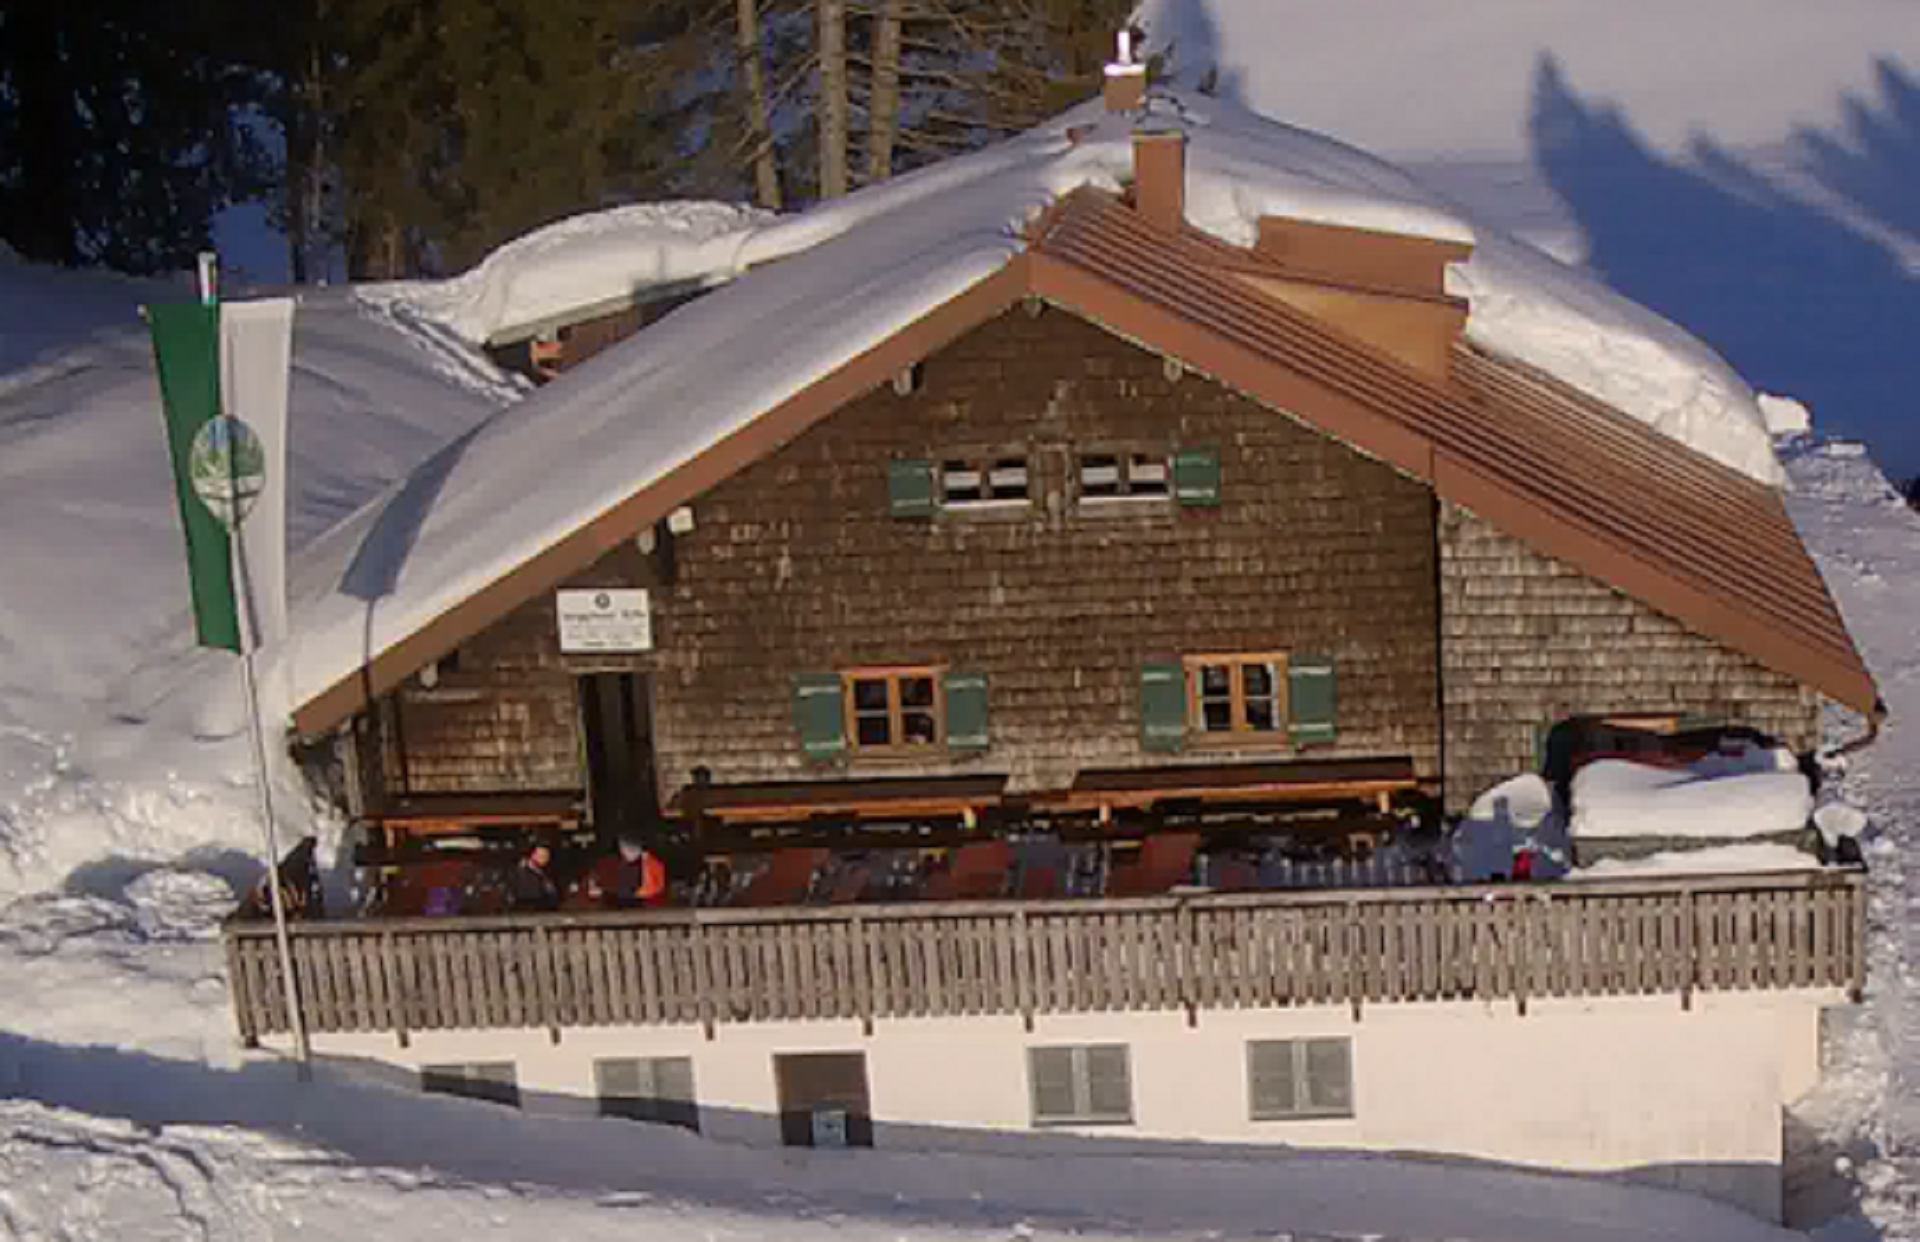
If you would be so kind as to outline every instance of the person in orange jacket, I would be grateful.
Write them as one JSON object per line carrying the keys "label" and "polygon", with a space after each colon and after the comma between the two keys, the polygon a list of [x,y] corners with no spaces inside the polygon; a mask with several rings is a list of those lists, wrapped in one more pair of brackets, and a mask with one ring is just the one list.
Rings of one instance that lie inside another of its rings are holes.
{"label": "person in orange jacket", "polygon": [[667,898],[667,870],[658,855],[644,848],[640,841],[630,836],[622,836],[618,842],[616,851],[600,860],[589,875],[588,894],[609,908],[626,908],[663,905]]}

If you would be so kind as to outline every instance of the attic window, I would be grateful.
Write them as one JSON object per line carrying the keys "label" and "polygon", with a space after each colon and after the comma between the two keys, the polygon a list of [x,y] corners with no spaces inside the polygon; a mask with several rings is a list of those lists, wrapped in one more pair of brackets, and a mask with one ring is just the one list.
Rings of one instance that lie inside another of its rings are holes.
{"label": "attic window", "polygon": [[961,510],[1025,505],[1030,499],[1028,463],[1023,457],[1005,455],[946,459],[941,466],[941,503],[943,508]]}
{"label": "attic window", "polygon": [[985,484],[980,469],[965,461],[951,460],[944,463],[942,474],[943,499],[948,506],[972,504],[986,499]]}
{"label": "attic window", "polygon": [[1166,499],[1170,494],[1170,472],[1166,456],[1150,452],[1097,450],[1083,453],[1079,456],[1078,493],[1080,500],[1093,502],[1129,499]]}

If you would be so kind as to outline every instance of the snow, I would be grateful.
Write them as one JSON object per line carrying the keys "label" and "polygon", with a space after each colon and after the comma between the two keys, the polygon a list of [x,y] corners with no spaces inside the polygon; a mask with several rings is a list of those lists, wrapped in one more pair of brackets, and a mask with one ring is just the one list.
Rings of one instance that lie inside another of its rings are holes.
{"label": "snow", "polygon": [[1567,874],[1571,854],[1564,814],[1556,805],[1552,786],[1538,774],[1524,773],[1500,783],[1478,795],[1454,831],[1452,842],[1456,865],[1455,877],[1464,883],[1513,878],[1518,854],[1529,853],[1527,877],[1537,880],[1555,879]]}
{"label": "snow", "polygon": [[[189,650],[186,596],[147,343],[134,308],[184,289],[34,268],[0,252],[0,1237],[30,1239],[491,1236],[950,1239],[1242,1238],[1765,1239],[1794,1236],[1682,1194],[1470,1165],[1302,1153],[1259,1161],[1101,1155],[1018,1162],[977,1156],[750,1152],[612,1123],[537,1119],[330,1078],[301,1085],[283,1063],[236,1046],[212,918],[259,874],[255,799],[228,656]],[[1463,0],[1433,9],[1275,0],[1227,8],[1167,1],[1242,54],[1221,101],[1192,98],[1196,223],[1225,235],[1275,207],[1444,235],[1470,227],[1477,255],[1453,277],[1473,300],[1472,331],[1523,357],[1604,360],[1589,382],[1639,386],[1610,398],[1655,421],[1752,423],[1761,416],[1744,384],[1688,337],[1512,240],[1521,235],[1578,261],[1606,251],[1537,176],[1529,92],[1546,53],[1579,88],[1619,102],[1645,142],[1666,157],[1845,131],[1878,56],[1895,97],[1920,35],[1911,5],[1881,0],[1795,6],[1695,0],[1641,20],[1577,0]],[[306,292],[296,334],[295,484],[292,536],[301,562],[338,571],[377,513],[402,522],[392,489],[443,443],[457,444],[401,494],[415,501],[439,479],[451,515],[396,573],[410,591],[425,590],[427,562],[469,552],[455,521],[486,516],[461,467],[502,469],[516,444],[534,473],[622,445],[665,459],[698,447],[699,350],[736,313],[766,364],[723,379],[720,395],[740,409],[770,399],[820,347],[786,322],[817,305],[847,350],[991,271],[1014,247],[1012,228],[1070,184],[1116,184],[1127,168],[1124,138],[1108,125],[1077,147],[1058,128],[808,214],[716,233],[661,258],[673,280],[752,274],[667,318],[655,345],[625,350],[496,415],[523,391],[474,357],[473,334],[511,323],[527,283],[458,296]],[[1881,737],[1823,789],[1817,819],[1860,836],[1871,868],[1868,1003],[1830,1015],[1826,1080],[1794,1113],[1817,1139],[1811,1165],[1835,1186],[1824,1242],[1920,1238],[1920,867],[1920,726],[1920,525],[1861,445],[1831,438],[1836,378],[1865,375],[1890,425],[1909,412],[1911,350],[1762,352],[1796,365],[1764,386],[1805,402],[1819,431],[1783,442],[1787,502],[1893,710]],[[1791,269],[1808,311],[1859,337],[1866,313],[1909,331],[1911,224],[1882,232],[1876,280],[1844,263],[1821,285],[1816,264]],[[1687,304],[1721,325],[1768,326],[1783,314],[1775,267],[1707,231],[1689,236],[1713,262],[1754,268],[1743,294]],[[1399,171],[1310,135],[1247,119],[1233,98],[1412,163],[1445,200]],[[330,869],[339,830],[283,769],[274,786],[288,832],[320,831]],[[1874,165],[1887,209],[1846,229],[1897,220],[1913,181],[1893,160]],[[1823,216],[1792,216],[1810,251],[1851,253]],[[564,524],[543,498],[489,495],[515,517]],[[555,299],[598,296],[556,264]],[[1631,866],[1689,867],[1744,843]],[[1828,741],[1857,738],[1863,722],[1835,711]],[[1276,137],[1266,157],[1228,139],[1252,131]],[[660,418],[641,446],[612,422]],[[1674,221],[1652,212],[1625,222],[1655,237]],[[586,425],[541,446],[570,414]]]}
{"label": "snow", "polygon": [[1781,748],[1752,747],[1738,754],[1714,754],[1685,767],[1665,767],[1609,758],[1585,764],[1571,781],[1572,833],[1576,839],[1652,837],[1739,839],[1788,832],[1807,827],[1814,805],[1811,787],[1791,752]]}
{"label": "snow", "polygon": [[1745,872],[1770,873],[1813,870],[1821,865],[1814,855],[1787,845],[1769,842],[1744,842],[1733,844],[1717,844],[1695,849],[1657,851],[1643,857],[1602,859],[1571,872],[1570,879],[1614,880],[1634,877],[1665,876],[1685,874],[1720,875]]}
{"label": "snow", "polygon": [[774,219],[773,213],[717,201],[630,205],[568,218],[505,244],[468,272],[444,281],[382,283],[357,286],[355,293],[363,301],[419,320],[442,324],[471,346],[530,333],[533,327],[590,307],[605,307],[651,289],[698,286],[723,281],[745,270],[740,248],[755,225]]}
{"label": "snow", "polygon": [[[53,271],[0,257],[0,698],[0,895],[46,887],[108,857],[165,858],[196,847],[255,851],[260,836],[247,798],[230,796],[250,780],[234,667],[227,656],[192,650],[184,560],[147,329],[137,315],[141,304],[191,297],[186,286]],[[325,530],[407,473],[432,450],[482,421],[525,389],[434,329],[409,330],[336,289],[304,292],[296,318],[292,410],[289,542],[295,558]],[[306,798],[290,775],[283,796],[296,808]]]}

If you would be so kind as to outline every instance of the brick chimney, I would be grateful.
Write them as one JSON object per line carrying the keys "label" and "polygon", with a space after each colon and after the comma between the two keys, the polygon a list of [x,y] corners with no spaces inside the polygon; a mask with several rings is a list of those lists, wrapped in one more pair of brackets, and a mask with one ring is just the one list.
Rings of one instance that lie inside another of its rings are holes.
{"label": "brick chimney", "polygon": [[1184,220],[1185,145],[1187,136],[1181,130],[1172,128],[1139,128],[1132,135],[1135,177],[1133,190],[1136,209],[1144,220],[1160,229],[1178,232]]}
{"label": "brick chimney", "polygon": [[1132,31],[1123,28],[1117,34],[1117,55],[1115,61],[1106,64],[1103,92],[1105,110],[1109,113],[1133,112],[1142,109],[1145,104],[1147,80],[1146,66],[1135,62],[1132,53]]}

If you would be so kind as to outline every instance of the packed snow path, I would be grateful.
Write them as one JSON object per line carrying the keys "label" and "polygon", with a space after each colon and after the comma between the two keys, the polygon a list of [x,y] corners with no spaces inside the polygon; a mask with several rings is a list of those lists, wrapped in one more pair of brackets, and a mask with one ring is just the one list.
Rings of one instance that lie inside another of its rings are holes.
{"label": "packed snow path", "polygon": [[[1850,758],[1838,792],[1842,799],[1866,812],[1869,823],[1869,995],[1866,1007],[1831,1023],[1826,1082],[1799,1111],[1851,1162],[1862,1213],[1889,1238],[1920,1237],[1920,995],[1915,995],[1915,967],[1920,958],[1920,801],[1920,518],[1902,500],[1858,443],[1805,440],[1782,446],[1789,477],[1788,505],[1881,688],[1891,716],[1876,743]],[[1830,743],[1858,733],[1858,719],[1833,720]],[[1835,1223],[1834,1238],[1866,1236],[1850,1232],[1857,1221]]]}

